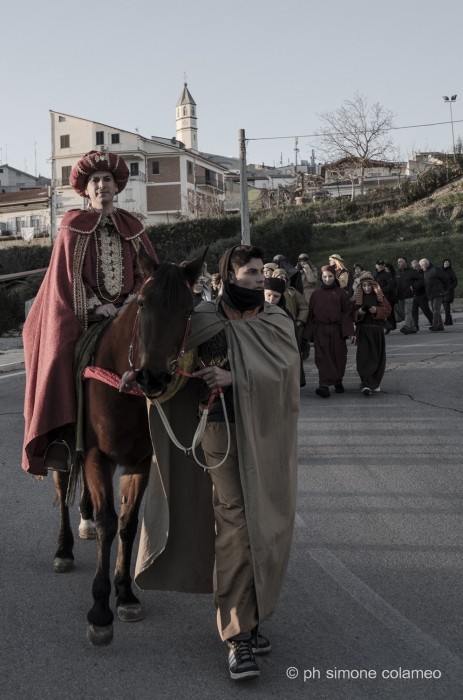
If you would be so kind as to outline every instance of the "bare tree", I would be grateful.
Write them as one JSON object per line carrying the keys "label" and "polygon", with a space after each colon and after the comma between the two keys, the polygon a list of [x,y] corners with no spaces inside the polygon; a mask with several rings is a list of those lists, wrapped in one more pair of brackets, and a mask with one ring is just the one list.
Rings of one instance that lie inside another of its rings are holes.
{"label": "bare tree", "polygon": [[348,179],[353,182],[352,164],[357,164],[357,178],[362,195],[364,190],[365,169],[371,166],[371,161],[378,160],[386,160],[394,155],[395,151],[393,142],[389,132],[393,125],[394,113],[377,103],[369,107],[366,98],[357,92],[352,100],[344,100],[343,105],[333,112],[324,112],[318,115],[324,126],[317,133],[318,147],[323,154],[327,161],[336,162],[346,158],[350,173]]}

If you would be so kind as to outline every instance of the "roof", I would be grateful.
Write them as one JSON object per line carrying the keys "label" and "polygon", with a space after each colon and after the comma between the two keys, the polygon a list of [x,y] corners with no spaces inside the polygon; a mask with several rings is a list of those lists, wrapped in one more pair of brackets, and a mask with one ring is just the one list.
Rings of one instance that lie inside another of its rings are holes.
{"label": "roof", "polygon": [[16,203],[25,201],[38,199],[42,199],[48,196],[48,188],[34,189],[6,193],[0,194],[0,205],[3,204]]}
{"label": "roof", "polygon": [[176,107],[178,107],[185,104],[189,104],[196,105],[196,104],[187,87],[187,83],[185,81],[183,90],[179,99],[177,103]]}
{"label": "roof", "polygon": [[26,176],[36,180],[39,177],[18,169],[11,166],[6,163],[0,163],[0,168],[6,168],[22,175],[26,175]]}

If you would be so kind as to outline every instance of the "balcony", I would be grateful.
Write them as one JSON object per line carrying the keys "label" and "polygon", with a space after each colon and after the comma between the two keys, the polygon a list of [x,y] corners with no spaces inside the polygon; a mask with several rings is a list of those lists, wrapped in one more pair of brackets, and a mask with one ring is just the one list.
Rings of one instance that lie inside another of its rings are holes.
{"label": "balcony", "polygon": [[210,177],[206,176],[197,176],[195,182],[196,186],[203,187],[208,187],[217,191],[217,192],[224,193],[224,187],[223,183],[217,181]]}
{"label": "balcony", "polygon": [[146,181],[146,174],[141,172],[140,172],[136,175],[130,175],[130,181],[139,181],[145,183]]}

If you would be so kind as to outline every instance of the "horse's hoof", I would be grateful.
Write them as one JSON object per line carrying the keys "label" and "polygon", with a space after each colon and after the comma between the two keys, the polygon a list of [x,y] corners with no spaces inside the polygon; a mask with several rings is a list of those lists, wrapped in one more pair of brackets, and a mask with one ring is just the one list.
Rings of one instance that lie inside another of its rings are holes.
{"label": "horse's hoof", "polygon": [[117,613],[120,620],[127,622],[131,622],[143,620],[143,616],[141,604],[137,603],[133,604],[122,604],[117,607]]}
{"label": "horse's hoof", "polygon": [[113,630],[113,624],[105,626],[100,626],[88,623],[87,629],[87,633],[88,639],[91,644],[95,646],[108,646],[113,640],[114,633]]}
{"label": "horse's hoof", "polygon": [[96,529],[94,520],[90,519],[86,520],[82,518],[81,519],[78,531],[79,538],[89,540],[96,539]]}
{"label": "horse's hoof", "polygon": [[70,558],[63,558],[55,557],[53,567],[53,571],[56,573],[67,573],[71,571],[74,567],[74,560]]}

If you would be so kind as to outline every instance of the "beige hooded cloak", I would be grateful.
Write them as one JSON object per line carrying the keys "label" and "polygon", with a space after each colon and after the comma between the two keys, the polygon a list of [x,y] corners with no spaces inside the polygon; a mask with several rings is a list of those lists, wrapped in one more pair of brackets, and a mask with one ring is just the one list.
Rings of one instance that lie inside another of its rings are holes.
{"label": "beige hooded cloak", "polygon": [[[200,304],[193,315],[187,350],[195,348],[225,328],[232,376],[238,452],[260,622],[269,617],[275,610],[284,580],[289,558],[295,517],[297,477],[297,426],[299,407],[299,383],[300,361],[292,321],[279,307],[267,304],[259,314],[251,318],[232,321],[222,317],[217,300]],[[149,406],[149,418],[154,450],[135,574],[135,581],[140,588],[201,593],[213,592],[214,542],[215,532],[210,478],[170,442],[155,407]],[[190,446],[197,424],[199,380],[190,379],[178,393],[163,405],[178,439],[184,446]]]}

